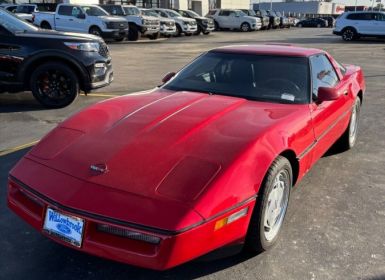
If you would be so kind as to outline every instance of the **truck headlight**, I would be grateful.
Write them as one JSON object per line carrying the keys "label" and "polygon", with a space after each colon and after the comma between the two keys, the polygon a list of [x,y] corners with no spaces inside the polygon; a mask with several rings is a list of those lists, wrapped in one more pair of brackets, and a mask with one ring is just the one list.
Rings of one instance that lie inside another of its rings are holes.
{"label": "truck headlight", "polygon": [[81,43],[71,42],[64,42],[65,45],[70,48],[74,50],[84,51],[91,52],[98,52],[99,50],[99,44],[94,42]]}

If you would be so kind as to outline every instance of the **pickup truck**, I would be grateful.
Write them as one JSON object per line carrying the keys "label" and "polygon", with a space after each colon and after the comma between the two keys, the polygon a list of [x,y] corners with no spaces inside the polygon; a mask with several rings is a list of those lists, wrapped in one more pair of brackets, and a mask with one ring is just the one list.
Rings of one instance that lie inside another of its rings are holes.
{"label": "pickup truck", "polygon": [[160,32],[160,21],[157,17],[143,15],[139,9],[135,6],[131,5],[99,5],[111,15],[124,17],[127,20],[129,28],[128,39],[130,41],[134,41],[138,40],[140,36],[144,36],[150,39],[154,40],[159,38]]}
{"label": "pickup truck", "polygon": [[142,15],[155,17],[159,19],[160,21],[160,34],[165,37],[170,37],[175,34],[176,34],[176,25],[175,20],[164,17],[161,16],[161,15],[150,9],[142,9],[144,8],[140,9]]}
{"label": "pickup truck", "polygon": [[59,31],[89,33],[107,39],[113,39],[117,41],[121,41],[128,36],[128,23],[124,18],[110,16],[105,10],[95,5],[62,4],[57,6],[57,7],[55,12],[33,12],[33,23],[38,26],[45,29],[53,29]]}

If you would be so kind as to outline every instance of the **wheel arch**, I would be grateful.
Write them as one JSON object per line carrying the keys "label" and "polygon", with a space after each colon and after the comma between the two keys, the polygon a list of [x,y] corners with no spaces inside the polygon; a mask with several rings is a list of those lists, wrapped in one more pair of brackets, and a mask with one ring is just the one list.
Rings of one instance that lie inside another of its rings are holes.
{"label": "wheel arch", "polygon": [[62,63],[69,67],[74,71],[77,76],[79,81],[79,85],[81,90],[85,90],[87,86],[86,86],[90,79],[87,70],[77,62],[73,59],[66,56],[62,54],[54,53],[46,53],[48,54],[43,54],[35,56],[23,65],[20,70],[19,75],[19,80],[22,81],[24,89],[29,89],[29,81],[31,74],[35,68],[43,64],[50,62],[57,62]]}
{"label": "wheel arch", "polygon": [[357,94],[357,95],[360,99],[361,105],[363,104],[363,92],[361,89]]}
{"label": "wheel arch", "polygon": [[42,26],[46,24],[49,26],[50,26],[51,30],[52,29],[52,25],[46,20],[43,20],[42,22],[41,20],[40,27],[44,27]]}
{"label": "wheel arch", "polygon": [[98,25],[94,24],[90,26],[88,30],[89,34],[92,28],[96,28],[100,30],[101,31],[102,30]]}
{"label": "wheel arch", "polygon": [[299,168],[300,168],[298,159],[296,154],[293,150],[289,149],[287,149],[283,151],[278,155],[284,157],[290,162],[292,169],[293,175],[292,173],[293,179],[293,187],[296,183],[299,175]]}
{"label": "wheel arch", "polygon": [[347,30],[348,29],[352,29],[357,35],[358,33],[358,32],[356,28],[352,26],[347,26],[345,27],[340,31],[343,32]]}

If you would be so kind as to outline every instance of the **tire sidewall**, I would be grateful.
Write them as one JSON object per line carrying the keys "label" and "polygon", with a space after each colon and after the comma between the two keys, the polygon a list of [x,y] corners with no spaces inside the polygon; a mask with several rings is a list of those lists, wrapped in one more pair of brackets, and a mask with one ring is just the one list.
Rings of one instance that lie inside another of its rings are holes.
{"label": "tire sidewall", "polygon": [[240,28],[242,32],[249,32],[251,29],[251,27],[249,23],[245,22],[243,23],[242,23]]}
{"label": "tire sidewall", "polygon": [[[65,107],[72,103],[75,100],[79,93],[79,82],[77,77],[74,71],[66,65],[62,63],[56,63],[52,62],[54,63],[49,63],[43,64],[37,67],[31,76],[30,82],[29,82],[32,93],[36,100],[44,106],[48,108],[60,108]],[[64,100],[60,103],[51,102],[47,102],[47,99],[43,98],[39,93],[38,83],[37,82],[40,75],[46,71],[51,70],[51,69],[55,70],[59,70],[68,76],[71,81],[71,93],[69,97]]]}
{"label": "tire sidewall", "polygon": [[358,132],[360,120],[360,116],[361,104],[360,99],[361,98],[357,97],[354,104],[352,111],[353,114],[353,110],[356,110],[356,129],[354,139],[351,139],[350,135],[350,131],[352,123],[352,114],[350,118],[347,134],[348,132],[348,142],[349,148],[353,148],[356,143],[358,136]]}

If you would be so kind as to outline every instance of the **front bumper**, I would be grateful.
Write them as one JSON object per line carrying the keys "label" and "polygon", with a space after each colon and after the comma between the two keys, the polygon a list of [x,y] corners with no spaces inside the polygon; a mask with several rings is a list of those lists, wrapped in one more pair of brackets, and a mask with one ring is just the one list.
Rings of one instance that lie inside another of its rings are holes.
{"label": "front bumper", "polygon": [[127,37],[128,33],[128,28],[124,29],[107,29],[102,31],[102,38],[107,39],[119,39]]}
{"label": "front bumper", "polygon": [[159,25],[155,25],[153,26],[142,26],[141,28],[141,32],[143,36],[145,36],[155,34],[159,32],[160,32],[160,27]]}
{"label": "front bumper", "polygon": [[[33,189],[14,178],[9,178],[7,202],[9,207],[24,220],[45,236],[65,246],[94,255],[137,266],[159,270],[164,270],[178,265],[193,259],[225,245],[243,243],[248,226],[255,200],[250,201],[212,219],[207,220],[203,223],[181,232],[159,232],[149,231],[128,226],[123,222],[113,222],[107,217],[85,212],[80,209],[73,209],[57,203],[53,200],[37,192]],[[43,226],[46,213],[48,207],[67,215],[83,219],[85,224],[80,247],[74,246],[62,239],[43,230]],[[160,237],[160,242],[156,244],[124,237],[101,231],[98,225],[112,226],[121,230],[129,230],[144,234]],[[244,208],[249,208],[247,215],[220,229],[215,230],[216,222]]]}
{"label": "front bumper", "polygon": [[171,26],[163,24],[160,27],[160,33],[163,35],[173,35],[175,34],[177,30],[176,31],[176,26],[174,25]]}
{"label": "front bumper", "polygon": [[213,32],[215,29],[215,25],[213,24],[207,25],[203,25],[202,23],[201,27],[203,32]]}
{"label": "front bumper", "polygon": [[197,25],[192,25],[186,24],[188,25],[182,25],[182,32],[184,33],[191,34],[197,32]]}
{"label": "front bumper", "polygon": [[112,65],[111,61],[108,61],[104,62],[95,63],[89,68],[90,76],[90,83],[87,88],[89,90],[100,88],[109,85],[113,80],[113,72]]}

